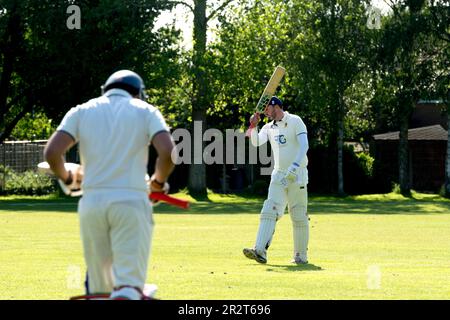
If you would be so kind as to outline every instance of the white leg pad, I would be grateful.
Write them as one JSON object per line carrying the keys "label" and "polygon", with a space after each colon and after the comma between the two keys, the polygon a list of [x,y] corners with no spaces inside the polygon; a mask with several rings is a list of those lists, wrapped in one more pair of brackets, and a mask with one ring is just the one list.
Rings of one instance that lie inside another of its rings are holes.
{"label": "white leg pad", "polygon": [[270,245],[272,240],[275,229],[277,218],[277,212],[278,212],[276,203],[270,199],[269,199],[264,202],[260,217],[260,222],[256,241],[255,248],[258,252],[265,253]]}
{"label": "white leg pad", "polygon": [[298,254],[302,260],[307,261],[307,254],[309,238],[309,219],[306,212],[306,207],[300,206],[294,206],[291,210],[291,217],[293,228],[294,257]]}

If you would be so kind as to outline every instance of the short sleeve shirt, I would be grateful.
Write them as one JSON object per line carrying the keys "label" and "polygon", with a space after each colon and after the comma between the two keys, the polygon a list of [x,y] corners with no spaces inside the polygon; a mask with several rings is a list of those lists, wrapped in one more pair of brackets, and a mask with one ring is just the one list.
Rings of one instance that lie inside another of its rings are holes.
{"label": "short sleeve shirt", "polygon": [[160,111],[153,106],[141,100],[133,98],[126,91],[119,89],[113,89],[108,91],[102,96],[75,107],[68,111],[57,130],[64,131],[73,137],[79,144],[80,157],[84,170],[83,189],[85,193],[90,190],[107,188],[146,191],[145,174],[147,173],[148,147],[154,136],[161,131],[170,131]]}
{"label": "short sleeve shirt", "polygon": [[[290,114],[288,112],[284,112],[284,116],[282,120],[278,121],[271,121],[263,126],[259,134],[261,136],[265,135],[270,142],[274,157],[274,169],[286,170],[293,162],[298,152],[300,146],[298,141],[297,136],[301,134],[307,134],[307,127],[299,116]],[[300,167],[307,167],[308,161],[306,156],[300,165]]]}

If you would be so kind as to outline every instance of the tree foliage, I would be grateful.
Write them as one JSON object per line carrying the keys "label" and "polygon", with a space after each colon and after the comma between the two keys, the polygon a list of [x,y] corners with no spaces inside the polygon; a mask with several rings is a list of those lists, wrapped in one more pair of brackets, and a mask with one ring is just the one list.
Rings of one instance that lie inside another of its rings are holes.
{"label": "tree foliage", "polygon": [[[279,64],[287,68],[287,76],[279,92],[291,112],[300,114],[305,120],[308,126],[313,145],[319,142],[332,146],[337,142],[341,154],[345,128],[347,128],[347,136],[362,136],[370,125],[367,121],[357,121],[368,114],[368,100],[362,93],[362,78],[369,78],[361,73],[366,69],[370,46],[370,36],[366,26],[366,15],[367,3],[359,1],[285,1],[267,0],[246,2],[229,16],[223,16],[219,43],[215,46],[218,64],[216,77],[218,97],[214,111],[230,117],[236,113],[243,124],[255,105],[274,67]],[[353,108],[351,120],[345,122],[348,105]],[[351,132],[356,126],[360,129],[358,135]]]}
{"label": "tree foliage", "polygon": [[[418,99],[439,99],[448,102],[449,82],[450,0],[406,0],[386,1],[392,9],[382,17],[380,28],[369,28],[370,0],[251,0],[235,1],[109,0],[56,1],[52,0],[0,0],[0,141],[10,137],[26,137],[25,131],[31,131],[42,112],[56,125],[69,108],[99,94],[99,87],[112,72],[122,68],[132,69],[144,76],[151,103],[159,106],[173,128],[189,128],[193,121],[203,121],[203,129],[210,127],[222,129],[245,127],[272,72],[277,65],[285,66],[287,73],[277,92],[290,112],[300,115],[307,124],[311,147],[332,152],[325,156],[330,159],[327,174],[338,192],[344,193],[343,142],[347,140],[368,140],[373,133],[401,130],[399,181],[403,193],[408,195],[407,142],[408,119]],[[189,7],[193,15],[194,30],[192,51],[180,47],[180,31],[170,26],[154,31],[154,23],[160,12],[179,4]],[[203,164],[191,168],[190,190],[199,193],[206,192],[205,168]],[[81,8],[81,29],[69,30],[66,25],[68,4],[73,2]],[[213,17],[218,19],[216,37],[208,44],[206,35]],[[33,133],[41,137],[44,131]]]}
{"label": "tree foliage", "polygon": [[158,33],[153,31],[154,22],[160,11],[168,7],[168,2],[161,0],[136,0],[123,2],[118,0],[102,1],[87,0],[75,2],[81,8],[81,28],[72,30],[66,26],[68,1],[36,0],[17,1],[5,0],[0,6],[6,9],[6,13],[0,17],[0,23],[11,27],[2,29],[2,44],[0,50],[3,90],[0,90],[0,110],[4,120],[0,125],[4,140],[20,118],[35,108],[42,108],[48,116],[58,122],[70,107],[100,94],[100,86],[112,72],[121,69],[131,69],[143,75],[147,87],[157,90],[173,85],[172,79],[176,77],[178,71],[176,47],[173,46],[176,35],[173,30],[164,29]]}
{"label": "tree foliage", "polygon": [[11,140],[27,140],[31,141],[36,140],[43,140],[47,139],[53,133],[56,128],[56,124],[43,113],[41,112],[34,113],[29,113],[25,114],[17,124],[11,133]]}
{"label": "tree foliage", "polygon": [[[444,44],[436,32],[435,22],[432,14],[436,8],[425,0],[396,1],[392,6],[392,13],[384,22],[376,58],[377,68],[381,83],[377,91],[384,95],[385,99],[377,98],[379,107],[383,103],[389,110],[400,132],[399,147],[399,184],[402,195],[409,195],[411,186],[409,171],[408,128],[410,117],[419,99],[442,96],[442,83],[449,80],[443,80],[449,75],[444,66],[448,59],[443,56],[448,50],[448,45]],[[448,21],[440,21],[439,23],[448,25]]]}

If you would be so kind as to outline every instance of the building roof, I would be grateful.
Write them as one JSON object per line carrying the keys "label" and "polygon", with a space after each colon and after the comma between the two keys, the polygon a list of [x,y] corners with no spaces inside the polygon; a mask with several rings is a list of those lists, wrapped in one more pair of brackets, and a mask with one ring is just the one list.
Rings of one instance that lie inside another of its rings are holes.
{"label": "building roof", "polygon": [[[408,130],[408,140],[424,140],[433,141],[440,140],[447,141],[448,137],[448,132],[440,125],[435,125],[431,126],[424,127],[411,129]],[[374,135],[372,136],[376,140],[399,140],[399,131],[395,131],[397,132],[392,132]]]}

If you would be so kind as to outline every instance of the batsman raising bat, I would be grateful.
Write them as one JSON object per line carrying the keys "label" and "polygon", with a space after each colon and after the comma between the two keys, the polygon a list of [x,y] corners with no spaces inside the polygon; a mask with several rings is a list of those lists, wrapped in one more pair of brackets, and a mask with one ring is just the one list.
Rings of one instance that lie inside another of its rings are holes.
{"label": "batsman raising bat", "polygon": [[306,126],[300,117],[284,111],[282,101],[274,95],[265,107],[264,113],[271,121],[263,126],[259,133],[257,127],[261,115],[257,111],[250,119],[250,127],[248,132],[253,146],[259,146],[269,141],[274,155],[274,167],[271,177],[267,198],[264,202],[261,212],[259,227],[254,248],[246,248],[242,250],[246,257],[263,264],[267,262],[267,252],[273,237],[276,223],[283,215],[287,205],[291,219],[293,228],[294,253],[292,262],[298,264],[308,264],[307,252],[309,237],[309,219],[307,213],[307,193],[308,175],[307,166],[308,162],[307,153],[309,147]]}
{"label": "batsman raising bat", "polygon": [[[156,108],[145,102],[144,83],[139,75],[129,70],[121,70],[111,75],[102,88],[102,95],[69,110],[45,147],[44,156],[54,174],[71,190],[80,189],[80,181],[83,181],[83,196],[78,203],[78,209],[84,256],[88,271],[86,290],[87,295],[110,293],[110,299],[126,299],[139,300],[143,298],[143,291],[147,273],[153,227],[152,207],[148,199],[147,185],[145,180],[148,158],[148,147],[151,142],[158,154],[153,175],[150,180],[151,192],[164,192],[168,190],[167,180],[174,167],[171,157],[174,144],[163,116]],[[66,170],[63,156],[75,143],[79,143],[79,152],[83,170],[81,179],[79,170]]]}

